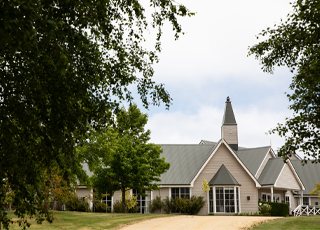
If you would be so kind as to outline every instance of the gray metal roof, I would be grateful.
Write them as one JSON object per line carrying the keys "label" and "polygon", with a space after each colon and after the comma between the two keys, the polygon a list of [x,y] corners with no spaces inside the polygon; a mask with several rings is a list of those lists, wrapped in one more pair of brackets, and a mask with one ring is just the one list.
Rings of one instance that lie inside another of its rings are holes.
{"label": "gray metal roof", "polygon": [[320,182],[320,164],[312,164],[311,161],[308,161],[307,164],[303,165],[302,164],[300,160],[291,160],[293,166],[303,184],[305,188],[305,189],[303,192],[303,194],[308,195],[315,187],[315,182]]}
{"label": "gray metal roof", "polygon": [[171,165],[169,170],[165,173],[161,175],[160,179],[161,179],[160,185],[188,184],[192,183],[191,182],[203,165],[213,151],[216,145],[201,145],[197,144],[193,145],[165,144],[166,145],[161,145],[163,152],[160,157],[165,157],[166,162],[170,162]]}
{"label": "gray metal roof", "polygon": [[205,140],[201,140],[199,144],[205,144],[212,145],[216,145],[217,143],[218,142],[214,142]]}
{"label": "gray metal roof", "polygon": [[225,166],[223,163],[221,166],[211,180],[210,179],[209,185],[240,185],[237,181]]}
{"label": "gray metal roof", "polygon": [[280,173],[284,165],[283,159],[281,158],[270,158],[267,163],[262,172],[258,180],[261,185],[274,185],[274,184]]}
{"label": "gray metal roof", "polygon": [[228,101],[228,98],[225,104],[225,108],[223,120],[222,124],[225,125],[235,125],[236,123],[236,122],[234,114],[231,103],[231,101]]}
{"label": "gray metal roof", "polygon": [[252,148],[245,148],[240,149],[236,152],[238,156],[241,160],[246,166],[253,175],[255,175],[258,169],[269,150],[270,148],[270,146],[264,146],[266,147]]}

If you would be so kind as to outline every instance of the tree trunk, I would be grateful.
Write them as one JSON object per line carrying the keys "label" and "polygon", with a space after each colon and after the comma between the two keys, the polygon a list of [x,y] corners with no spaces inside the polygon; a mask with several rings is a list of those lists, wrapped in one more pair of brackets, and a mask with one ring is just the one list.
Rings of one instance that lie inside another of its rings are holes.
{"label": "tree trunk", "polygon": [[126,207],[126,202],[125,197],[126,189],[124,188],[120,189],[122,190],[122,210],[125,214],[127,212]]}

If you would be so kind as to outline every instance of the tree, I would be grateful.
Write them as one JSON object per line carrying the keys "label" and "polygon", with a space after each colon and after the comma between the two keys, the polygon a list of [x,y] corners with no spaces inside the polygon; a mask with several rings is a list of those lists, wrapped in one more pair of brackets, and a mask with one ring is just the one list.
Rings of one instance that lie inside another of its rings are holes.
{"label": "tree", "polygon": [[316,195],[317,194],[320,199],[320,181],[318,184],[316,181],[315,185],[316,185],[315,189],[313,189],[310,193],[310,195]]}
{"label": "tree", "polygon": [[253,55],[261,61],[263,71],[272,73],[275,66],[287,66],[293,74],[292,82],[289,87],[293,92],[286,94],[291,103],[289,107],[293,112],[293,117],[287,118],[285,124],[278,124],[278,126],[270,131],[270,133],[276,133],[285,138],[285,143],[278,152],[278,155],[283,157],[285,160],[298,151],[301,151],[304,155],[304,163],[311,159],[313,163],[320,163],[320,64],[320,20],[320,1],[308,0],[298,0],[293,3],[293,12],[288,15],[288,20],[282,21],[272,29],[268,28],[264,30],[257,36],[268,37],[267,39],[249,48],[249,55]]}
{"label": "tree", "polygon": [[165,159],[160,157],[162,150],[160,146],[148,142],[150,139],[150,130],[145,131],[144,128],[147,122],[147,115],[140,112],[135,104],[129,107],[128,112],[123,106],[116,116],[114,125],[109,127],[102,131],[95,131],[89,136],[89,140],[84,146],[79,148],[79,151],[94,174],[92,178],[92,186],[97,189],[100,194],[107,191],[113,193],[120,189],[122,193],[122,203],[123,211],[126,212],[125,195],[128,188],[135,189],[142,195],[146,195],[145,191],[157,190],[159,187],[157,183],[161,179],[158,177],[169,169],[170,164],[165,162]]}
{"label": "tree", "polygon": [[[46,170],[56,163],[64,174],[64,179],[68,179],[70,174],[77,173],[82,175],[81,166],[74,149],[87,131],[88,124],[92,124],[96,127],[106,123],[111,114],[124,100],[132,101],[133,97],[129,89],[129,85],[135,85],[145,107],[151,104],[158,105],[163,102],[168,108],[171,102],[170,96],[162,84],[157,84],[152,80],[153,72],[152,64],[158,61],[157,54],[161,49],[160,41],[163,23],[167,21],[172,24],[176,39],[182,33],[177,17],[193,15],[184,6],[176,3],[172,0],[150,0],[147,7],[151,9],[152,15],[148,15],[139,0],[104,0],[98,1],[90,0],[80,1],[20,0],[13,1],[5,0],[0,3],[0,131],[0,200],[4,200],[6,196],[3,179],[7,179],[15,194],[14,206],[17,207],[16,214],[23,219],[27,215],[33,216],[40,213],[38,206],[45,198],[42,191]],[[145,32],[152,28],[156,30],[155,50],[149,50],[144,47]],[[7,229],[9,222],[5,214],[3,202],[0,202],[0,220]]]}

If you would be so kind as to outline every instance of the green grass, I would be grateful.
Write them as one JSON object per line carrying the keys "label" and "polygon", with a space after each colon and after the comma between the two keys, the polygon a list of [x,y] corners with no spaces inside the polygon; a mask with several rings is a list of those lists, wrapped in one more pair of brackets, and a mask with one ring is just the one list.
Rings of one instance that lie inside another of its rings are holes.
{"label": "green grass", "polygon": [[318,216],[310,216],[292,217],[288,217],[276,220],[262,224],[253,228],[252,230],[262,230],[260,229],[266,230],[270,230],[274,229],[278,230],[285,229],[295,230],[300,229],[312,229],[312,230],[316,229],[320,229],[320,215],[316,215]]}
{"label": "green grass", "polygon": [[[146,219],[154,218],[159,217],[170,216],[172,215],[160,214],[132,214],[104,213],[95,213],[81,212],[55,211],[54,214],[55,220],[51,224],[45,221],[39,226],[34,219],[30,220],[32,224],[29,229],[46,229],[50,230],[57,229],[80,230],[96,230],[109,229],[125,224]],[[10,230],[13,229],[20,229],[17,223],[10,226]],[[9,212],[9,216],[15,218],[13,212]]]}

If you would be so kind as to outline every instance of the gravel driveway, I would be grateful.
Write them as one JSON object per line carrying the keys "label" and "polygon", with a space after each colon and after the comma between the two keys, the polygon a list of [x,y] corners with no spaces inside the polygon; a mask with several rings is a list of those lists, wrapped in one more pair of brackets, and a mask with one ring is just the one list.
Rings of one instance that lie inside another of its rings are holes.
{"label": "gravel driveway", "polygon": [[165,230],[177,230],[181,229],[185,230],[188,229],[193,230],[197,229],[202,230],[231,230],[246,229],[258,224],[261,223],[280,218],[283,217],[274,217],[252,216],[175,216],[173,217],[168,217],[151,219],[139,222],[134,224],[121,227],[121,230]]}

